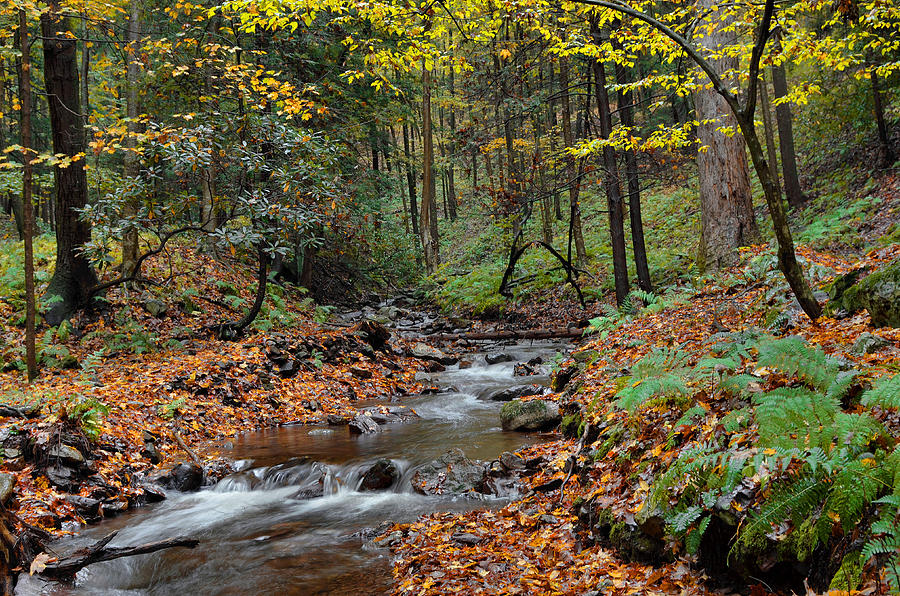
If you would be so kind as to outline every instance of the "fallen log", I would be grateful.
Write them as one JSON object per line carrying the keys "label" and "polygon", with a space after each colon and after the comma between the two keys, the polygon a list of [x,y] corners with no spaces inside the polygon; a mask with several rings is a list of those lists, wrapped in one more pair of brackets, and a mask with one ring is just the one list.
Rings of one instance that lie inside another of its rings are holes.
{"label": "fallen log", "polygon": [[444,333],[432,335],[428,338],[446,341],[469,340],[467,341],[488,340],[495,341],[511,339],[518,340],[554,339],[571,338],[578,338],[584,335],[585,329],[573,327],[553,328],[518,331],[512,330],[488,332],[471,332],[448,334]]}
{"label": "fallen log", "polygon": [[32,418],[38,416],[40,413],[40,406],[36,405],[32,405],[16,406],[8,404],[0,404],[0,417],[23,418]]}
{"label": "fallen log", "polygon": [[[70,555],[57,561],[45,560],[40,561],[37,567],[32,563],[32,569],[44,576],[56,579],[72,579],[80,569],[92,564],[132,556],[151,553],[161,550],[176,547],[193,548],[199,544],[199,540],[190,538],[182,537],[168,539],[136,546],[122,547],[113,547],[107,546],[119,532],[114,531],[92,545],[74,552]],[[42,557],[47,555],[43,554],[36,557],[35,563]]]}

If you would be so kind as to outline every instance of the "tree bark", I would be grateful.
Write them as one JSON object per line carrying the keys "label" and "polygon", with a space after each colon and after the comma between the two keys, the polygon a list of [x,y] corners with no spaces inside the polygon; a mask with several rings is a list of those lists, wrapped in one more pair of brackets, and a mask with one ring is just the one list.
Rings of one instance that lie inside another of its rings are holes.
{"label": "tree bark", "polygon": [[406,162],[406,173],[409,202],[410,216],[413,234],[418,237],[420,235],[418,221],[418,208],[416,194],[416,184],[415,175],[413,169],[413,162],[411,157],[409,128],[407,124],[403,124],[403,131],[404,154]]}
{"label": "tree bark", "polygon": [[[426,68],[426,60],[422,58],[422,75],[423,97],[422,103],[423,135],[423,183],[420,220],[420,229],[422,240],[424,260],[429,274],[435,272],[440,263],[439,250],[439,240],[437,223],[435,199],[434,156],[431,103],[431,71]],[[430,30],[432,22],[428,18],[425,25],[426,31]]]}
{"label": "tree bark", "polygon": [[[618,172],[616,150],[608,144],[603,146],[604,185],[607,201],[611,244],[613,256],[613,271],[617,304],[622,306],[629,292],[629,285],[624,227],[624,211]],[[608,93],[606,87],[606,76],[604,63],[599,60],[593,60],[596,99],[599,114],[600,136],[606,140],[610,139],[612,132],[612,124]],[[598,47],[602,45],[601,32],[595,19],[591,23],[591,31],[594,42]]]}
{"label": "tree bark", "polygon": [[106,545],[117,535],[119,531],[114,531],[91,546],[80,550],[67,557],[46,565],[40,575],[60,579],[72,579],[79,570],[91,564],[132,556],[151,553],[161,550],[176,547],[193,548],[199,544],[199,540],[182,537],[173,538],[137,546],[125,547],[110,547]]}
{"label": "tree bark", "polygon": [[[743,140],[738,132],[730,137],[716,129],[723,127],[737,128],[737,123],[727,103],[715,89],[705,87],[694,91],[695,110],[699,121],[698,134],[701,147],[697,160],[700,184],[701,216],[701,242],[699,257],[701,268],[709,267],[716,269],[735,265],[738,259],[737,248],[759,242],[760,236],[753,210],[747,158]],[[723,19],[714,30],[700,38],[700,44],[711,52],[736,42],[736,33],[721,31],[729,23]],[[712,62],[719,75],[737,67],[736,58],[725,57]],[[700,0],[700,10],[710,10],[715,4],[714,0]]]}
{"label": "tree bark", "polygon": [[30,382],[38,376],[36,348],[36,305],[34,279],[33,236],[34,218],[32,200],[32,184],[33,168],[31,161],[35,153],[32,149],[31,62],[26,10],[19,9],[19,40],[21,53],[19,79],[21,111],[20,129],[23,161],[23,183],[22,202],[24,254],[25,261],[24,266],[26,310],[25,332],[27,377]]}
{"label": "tree bark", "polygon": [[[136,138],[138,131],[137,121],[138,115],[138,81],[140,66],[138,48],[140,32],[140,6],[138,0],[130,0],[130,10],[127,33],[126,66],[126,129],[124,164],[124,172],[127,184],[135,184],[139,173],[139,158],[136,152],[137,145]],[[139,254],[138,233],[136,226],[126,230],[122,239],[122,275],[130,276],[138,274],[135,270]],[[130,197],[124,207],[124,215],[126,219],[133,219],[137,216],[138,208],[135,197]]]}
{"label": "tree bark", "polygon": [[814,321],[821,316],[821,307],[816,300],[811,289],[797,260],[792,237],[780,191],[773,175],[773,171],[767,162],[753,122],[753,115],[748,114],[738,120],[743,133],[750,155],[766,196],[778,247],[777,251],[779,267],[789,284],[804,312]]}
{"label": "tree bark", "polygon": [[[570,212],[572,234],[576,249],[576,260],[579,267],[585,267],[587,263],[587,257],[583,237],[580,212],[580,207],[578,198],[580,183],[576,174],[575,159],[573,155],[566,153],[565,162],[569,190]],[[560,64],[560,89],[562,109],[562,123],[565,148],[571,148],[574,144],[574,140],[571,122],[571,107],[569,89],[569,72],[568,57],[562,57]]]}
{"label": "tree bark", "polygon": [[89,224],[81,220],[79,212],[87,203],[87,182],[83,156],[84,146],[83,122],[79,97],[79,79],[76,54],[76,39],[71,33],[67,20],[61,16],[58,0],[53,0],[41,18],[44,59],[44,76],[50,115],[53,152],[74,159],[67,168],[56,167],[54,171],[56,184],[55,212],[57,251],[55,270],[46,293],[58,299],[45,317],[49,325],[56,325],[69,317],[76,310],[85,306],[93,288],[97,283],[97,277],[86,257],[81,252],[81,248],[90,241],[91,231]]}
{"label": "tree bark", "polygon": [[[449,107],[449,126],[450,130],[449,153],[449,158],[446,162],[447,174],[447,200],[451,222],[457,219],[458,202],[455,184],[454,161],[456,147],[454,140],[456,133],[456,116],[452,103]],[[454,96],[455,90],[455,78],[452,65],[449,70],[449,91],[451,102]],[[452,35],[450,41],[452,45]]]}
{"label": "tree bark", "polygon": [[885,117],[879,76],[875,65],[871,65],[871,84],[873,96],[874,108],[881,154],[881,162],[884,167],[892,166],[896,158],[891,144]]}
{"label": "tree bark", "polygon": [[[628,193],[629,214],[634,258],[640,289],[646,292],[652,292],[653,288],[648,266],[641,211],[640,182],[639,178],[636,153],[633,147],[628,147],[625,151],[625,165]],[[619,110],[621,125],[626,128],[634,127],[633,102],[633,94],[621,86],[618,96]],[[615,63],[617,82],[620,86],[628,83],[630,78],[627,70],[623,65]]]}
{"label": "tree bark", "polygon": [[[778,133],[784,188],[789,206],[798,208],[802,206],[806,199],[799,181],[797,160],[794,142],[791,107],[789,102],[785,101],[778,102],[788,96],[788,91],[785,66],[783,62],[772,65],[773,90],[776,101],[775,111]],[[776,52],[781,52],[780,35],[776,35],[773,48]]]}
{"label": "tree bark", "polygon": [[775,146],[774,133],[774,129],[768,94],[768,88],[765,79],[760,72],[759,97],[762,112],[763,126],[766,143],[766,149],[768,161],[772,169],[773,178],[780,190],[780,185],[777,172],[778,172],[777,152]]}

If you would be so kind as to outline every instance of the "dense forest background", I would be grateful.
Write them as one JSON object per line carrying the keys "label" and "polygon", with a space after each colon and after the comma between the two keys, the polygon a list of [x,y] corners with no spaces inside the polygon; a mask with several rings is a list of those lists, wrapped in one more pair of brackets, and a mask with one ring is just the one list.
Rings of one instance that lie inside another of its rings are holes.
{"label": "dense forest background", "polygon": [[736,263],[738,248],[775,236],[789,281],[810,315],[817,312],[794,258],[790,228],[830,208],[838,198],[862,217],[868,206],[851,201],[863,176],[858,166],[891,165],[897,7],[882,2],[726,7],[686,4],[640,7],[644,18],[590,5],[322,5],[238,3],[219,5],[141,3],[29,6],[7,7],[2,91],[3,203],[23,238],[23,154],[32,152],[30,185],[38,233],[56,233],[58,248],[49,293],[59,300],[48,319],[53,325],[118,283],[140,280],[142,256],[188,238],[216,254],[239,256],[331,300],[377,286],[410,286],[430,274],[426,286],[442,303],[498,313],[508,297],[572,281],[595,297],[612,288],[620,305],[634,286],[646,292],[680,277]]}

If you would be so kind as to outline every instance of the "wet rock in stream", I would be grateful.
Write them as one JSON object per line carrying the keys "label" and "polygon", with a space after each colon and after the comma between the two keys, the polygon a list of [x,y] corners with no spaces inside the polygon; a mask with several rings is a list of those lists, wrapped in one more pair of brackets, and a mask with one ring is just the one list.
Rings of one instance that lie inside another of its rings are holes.
{"label": "wet rock in stream", "polygon": [[505,362],[510,362],[514,359],[512,356],[504,352],[498,353],[491,353],[485,355],[485,361],[488,365],[492,365]]}
{"label": "wet rock in stream", "polygon": [[369,468],[363,477],[360,489],[364,491],[371,491],[384,490],[390,488],[399,478],[400,472],[396,464],[388,458],[382,458]]}
{"label": "wet rock in stream", "polygon": [[433,361],[445,366],[454,364],[458,362],[458,358],[444,353],[440,350],[422,342],[417,342],[409,351],[410,356],[419,359]]}
{"label": "wet rock in stream", "polygon": [[547,388],[539,385],[531,384],[506,388],[494,391],[490,393],[484,398],[488,401],[501,402],[507,402],[525,397],[539,395],[543,395],[549,392]]}
{"label": "wet rock in stream", "polygon": [[364,414],[358,415],[348,423],[349,431],[353,434],[369,434],[379,432],[380,429],[378,424],[373,420],[371,416]]}
{"label": "wet rock in stream", "polygon": [[150,483],[158,485],[164,488],[175,490],[181,492],[193,492],[198,490],[202,487],[204,480],[204,472],[201,467],[193,463],[180,463],[169,471],[152,475],[148,479]]}
{"label": "wet rock in stream", "polygon": [[429,463],[419,469],[412,478],[413,489],[420,494],[428,495],[478,493],[484,493],[485,468],[484,463],[467,458],[462,450],[458,448],[453,448],[436,460]]}
{"label": "wet rock in stream", "polygon": [[548,400],[536,400],[524,401],[516,399],[503,405],[500,415],[502,430],[515,431],[540,431],[553,429],[560,423],[561,419],[558,403]]}

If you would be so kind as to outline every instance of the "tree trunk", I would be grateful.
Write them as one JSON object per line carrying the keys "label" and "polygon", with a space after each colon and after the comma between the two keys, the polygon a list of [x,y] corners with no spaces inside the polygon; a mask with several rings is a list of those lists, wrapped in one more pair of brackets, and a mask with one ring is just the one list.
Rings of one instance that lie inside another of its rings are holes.
{"label": "tree trunk", "polygon": [[[447,174],[447,200],[451,222],[457,219],[458,203],[455,184],[454,161],[456,146],[453,141],[456,133],[456,120],[455,111],[452,104],[449,107],[449,125],[450,131],[449,154],[449,158],[446,162]],[[455,80],[452,65],[449,71],[449,92],[452,103],[455,91]],[[452,35],[450,41],[452,45]]]}
{"label": "tree trunk", "polygon": [[[24,229],[24,218],[22,196],[12,192],[8,192],[4,199],[4,207],[7,213],[13,213],[18,239],[23,241],[25,232]],[[11,134],[7,118],[0,118],[0,148],[6,148]],[[6,77],[0,76],[0,113],[7,113],[7,92]],[[0,56],[0,71],[5,71],[5,60]],[[18,60],[15,67],[21,78],[21,64]]]}
{"label": "tree trunk", "polygon": [[[775,110],[778,132],[784,188],[789,206],[796,208],[801,207],[806,199],[802,191],[799,179],[797,161],[793,135],[792,118],[790,103],[786,101],[779,102],[777,101],[787,97],[788,90],[784,63],[772,64],[773,91],[776,102]],[[781,49],[780,36],[776,35],[773,49],[779,53]]]}
{"label": "tree trunk", "polygon": [[418,214],[418,210],[416,194],[416,184],[415,175],[413,169],[413,161],[411,157],[409,128],[407,124],[403,124],[403,131],[404,154],[406,162],[406,171],[407,185],[409,200],[410,216],[413,234],[418,237],[419,235]]}
{"label": "tree trunk", "polygon": [[[55,167],[56,194],[55,211],[57,250],[55,270],[47,290],[48,295],[58,298],[45,318],[50,325],[58,325],[76,310],[85,306],[97,281],[97,277],[80,248],[90,241],[91,233],[90,225],[79,218],[79,210],[85,206],[87,197],[87,181],[83,158],[79,158],[65,168]],[[50,115],[53,152],[74,158],[84,151],[84,134],[79,95],[79,79],[76,54],[76,41],[65,19],[61,17],[59,3],[53,0],[48,11],[41,16],[44,58],[44,76]]]}
{"label": "tree trunk", "polygon": [[27,377],[29,381],[34,380],[38,374],[35,331],[36,319],[36,306],[34,281],[33,234],[34,218],[32,200],[32,185],[33,167],[31,163],[34,154],[32,150],[31,99],[31,72],[30,45],[28,33],[26,11],[19,9],[19,39],[21,55],[19,78],[21,112],[20,129],[23,160],[23,183],[22,202],[24,242],[24,264],[26,311],[25,332]]}
{"label": "tree trunk", "polygon": [[[90,78],[89,80],[91,51],[86,42],[83,42],[81,50],[81,102],[84,112],[85,123],[87,123],[87,119],[90,112]],[[83,40],[88,40],[88,20],[83,18],[81,27]],[[84,127],[85,139],[85,145],[89,142],[90,138],[87,126]]]}
{"label": "tree trunk", "polygon": [[877,126],[881,155],[881,160],[882,166],[888,167],[894,164],[895,156],[891,144],[885,117],[879,76],[875,65],[871,65],[871,82],[874,105],[874,109]]}
{"label": "tree trunk", "polygon": [[[257,287],[254,302],[250,309],[239,321],[224,324],[219,327],[218,332],[219,339],[233,340],[241,336],[245,328],[253,322],[260,312],[265,300],[268,277],[268,265],[269,257],[260,244],[257,248],[258,267],[257,278]],[[304,268],[306,265],[306,260],[304,257]]]}
{"label": "tree trunk", "polygon": [[[423,96],[422,104],[423,134],[423,184],[420,219],[424,259],[428,273],[434,273],[439,265],[439,242],[435,202],[434,155],[431,104],[431,72],[427,69],[423,57],[422,64],[422,74]],[[431,21],[427,19],[425,27],[427,32],[431,26]]]}
{"label": "tree trunk", "polygon": [[543,134],[540,115],[536,114],[533,119],[534,144],[535,150],[533,168],[538,171],[541,215],[541,226],[542,238],[545,244],[552,245],[553,241],[552,217],[552,198],[546,187],[541,141]]}
{"label": "tree trunk", "polygon": [[[137,121],[139,112],[138,105],[138,80],[140,67],[138,46],[140,33],[140,6],[138,0],[130,0],[130,13],[127,32],[126,67],[126,111],[127,129],[125,141],[124,170],[126,184],[136,184],[139,173],[139,157],[136,151],[137,146],[136,137],[138,132]],[[135,226],[124,233],[122,241],[122,275],[131,276],[136,274],[135,268],[138,260],[139,246],[138,232]],[[138,208],[135,197],[131,197],[124,207],[124,215],[126,219],[133,219],[137,216]]]}
{"label": "tree trunk", "polygon": [[766,143],[767,158],[772,170],[772,176],[775,183],[780,189],[780,185],[777,174],[778,170],[777,152],[775,147],[774,130],[768,92],[767,84],[761,71],[759,81],[759,96],[763,119],[763,126]]}
{"label": "tree trunk", "polygon": [[[629,213],[634,257],[639,287],[646,292],[652,292],[653,288],[648,265],[641,212],[640,182],[638,172],[636,152],[633,147],[628,147],[625,152],[625,163],[628,192]],[[633,93],[620,87],[618,100],[621,125],[626,128],[634,127],[633,102]],[[616,73],[618,85],[626,85],[629,81],[629,76],[626,68],[616,62]]]}
{"label": "tree trunk", "polygon": [[[695,111],[699,121],[698,136],[702,148],[697,157],[700,186],[701,220],[701,244],[698,259],[702,268],[710,267],[715,269],[736,265],[738,258],[737,248],[759,242],[760,236],[753,211],[752,198],[747,159],[743,140],[737,131],[731,138],[716,129],[723,127],[737,127],[737,123],[727,103],[715,89],[703,87],[694,92]],[[712,52],[723,46],[736,42],[736,33],[721,30],[729,23],[720,22],[718,27],[700,38],[700,44]],[[735,58],[725,57],[713,62],[714,68],[721,74],[738,67]],[[714,0],[700,0],[700,9],[709,10],[715,5]]]}
{"label": "tree trunk", "polygon": [[[576,257],[579,267],[585,267],[587,263],[587,257],[583,238],[578,197],[580,182],[577,178],[575,164],[575,157],[566,152],[566,169],[569,192],[572,233],[576,249]],[[562,123],[565,148],[571,148],[574,144],[571,121],[571,107],[569,91],[569,72],[568,57],[562,57],[560,64],[560,88],[562,108]]]}
{"label": "tree trunk", "polygon": [[[624,213],[619,178],[616,151],[611,145],[604,145],[603,150],[604,184],[607,199],[611,244],[613,256],[613,271],[617,304],[622,306],[629,292],[629,285],[624,227]],[[599,116],[600,134],[603,139],[608,140],[612,133],[611,113],[606,85],[605,65],[599,60],[593,60],[593,66],[595,81],[595,90]],[[596,20],[591,21],[591,31],[594,43],[599,46],[603,43]]]}
{"label": "tree trunk", "polygon": [[772,170],[767,162],[753,122],[753,115],[749,114],[737,121],[742,131],[756,171],[764,191],[772,220],[778,248],[778,259],[779,267],[789,284],[804,312],[814,321],[821,316],[821,307],[816,300],[796,257],[793,241],[780,191],[772,174]]}

